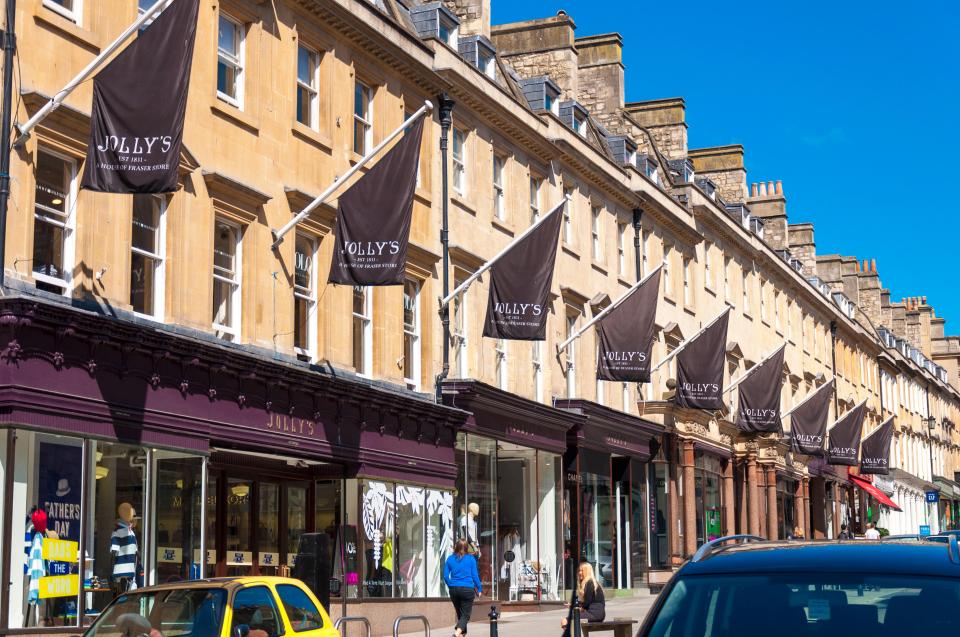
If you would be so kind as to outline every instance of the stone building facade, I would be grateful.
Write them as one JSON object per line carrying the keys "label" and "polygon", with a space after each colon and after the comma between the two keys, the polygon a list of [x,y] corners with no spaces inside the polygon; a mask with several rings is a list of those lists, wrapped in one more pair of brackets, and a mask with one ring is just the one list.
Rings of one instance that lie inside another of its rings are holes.
{"label": "stone building facade", "polygon": [[[329,533],[332,548],[359,541],[361,570],[334,572],[345,585],[332,610],[373,616],[379,630],[406,609],[426,613],[437,626],[450,620],[435,564],[455,534],[476,540],[483,579],[498,603],[548,606],[564,599],[577,557],[593,561],[611,588],[656,587],[704,541],[733,532],[783,537],[798,527],[809,537],[834,537],[844,521],[859,530],[869,520],[903,531],[926,521],[935,529],[957,521],[956,509],[916,502],[929,486],[951,501],[960,461],[960,345],[922,298],[892,303],[872,261],[817,253],[812,223],[790,223],[781,182],[748,182],[744,147],[689,148],[684,99],[626,100],[621,38],[614,33],[577,37],[571,15],[493,26],[485,1],[222,0],[201,6],[180,169],[182,189],[161,199],[99,194],[77,188],[90,126],[91,83],[82,85],[15,150],[6,257],[7,296],[0,301],[6,408],[23,410],[5,421],[5,492],[18,497],[4,522],[5,578],[19,569],[20,528],[40,486],[41,449],[81,454],[85,483],[83,549],[94,549],[112,512],[89,513],[120,474],[131,483],[145,461],[140,487],[118,484],[110,498],[141,498],[147,582],[174,570],[155,551],[181,547],[181,575],[273,572],[267,559],[296,553],[296,533]],[[744,435],[735,425],[736,399],[714,414],[674,406],[675,365],[665,365],[643,386],[595,380],[596,332],[588,331],[560,355],[555,347],[659,265],[664,266],[653,357],[660,361],[730,304],[725,381],[735,380],[784,343],[783,410],[835,377],[834,418],[866,400],[865,435],[895,414],[894,477],[874,483],[903,501],[903,513],[883,509],[854,487],[846,470],[791,452],[780,436]],[[318,208],[274,251],[271,230],[280,227],[429,98],[435,104],[423,137],[405,286],[362,289],[327,284],[336,201]],[[568,195],[551,294],[546,342],[496,341],[481,337],[489,277],[483,276],[451,304],[449,337],[439,317],[445,257],[452,289]],[[22,84],[17,121],[22,123],[137,15],[133,2],[76,3],[76,13],[51,0],[34,0],[18,5]],[[175,459],[197,476],[192,545],[163,538],[163,488],[186,480],[165,471]],[[24,619],[22,585],[4,587],[1,632]],[[360,519],[371,501],[383,504],[386,522],[367,530]],[[52,397],[60,386],[78,393],[68,411]],[[524,97],[537,82],[558,108]],[[385,568],[383,537],[390,537],[399,568]],[[267,511],[277,525],[243,525],[255,511]],[[448,150],[449,198],[444,200],[441,139]],[[449,243],[440,233],[447,207]]]}

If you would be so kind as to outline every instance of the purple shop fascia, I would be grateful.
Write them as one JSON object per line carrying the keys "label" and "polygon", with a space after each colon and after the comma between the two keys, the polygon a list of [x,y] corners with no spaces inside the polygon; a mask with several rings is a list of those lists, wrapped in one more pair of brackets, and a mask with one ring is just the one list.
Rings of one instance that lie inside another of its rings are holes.
{"label": "purple shop fascia", "polygon": [[[564,459],[567,498],[576,524],[572,524],[568,549],[583,559],[592,563],[604,586],[625,589],[645,586],[649,567],[647,539],[649,532],[648,464],[653,450],[659,447],[664,428],[656,423],[584,399],[558,399],[553,402],[557,408],[580,416],[582,420],[567,432],[567,449]],[[604,557],[609,546],[610,561]]]}
{"label": "purple shop fascia", "polygon": [[[250,348],[221,342],[210,335],[144,320],[117,309],[109,316],[98,306],[33,290],[9,289],[0,302],[0,421],[4,454],[5,476],[4,546],[20,548],[24,542],[23,519],[38,502],[66,502],[76,494],[87,525],[95,522],[90,512],[102,504],[98,494],[106,483],[119,483],[119,471],[131,468],[99,450],[121,447],[132,451],[129,458],[146,456],[149,477],[152,457],[173,456],[197,463],[177,481],[205,483],[207,459],[236,454],[275,458],[278,465],[297,463],[307,480],[312,475],[349,482],[353,478],[412,484],[449,492],[456,478],[454,442],[468,414],[433,402],[431,397]],[[156,550],[164,546],[149,499],[160,495],[148,477],[138,501],[140,555],[146,561],[145,578],[163,561]],[[20,625],[25,612],[5,602],[21,598],[31,614],[19,565],[17,555],[3,560],[0,593],[4,603],[1,629]],[[178,558],[181,578],[199,561],[199,546],[206,544],[209,564],[215,546],[218,569],[225,549],[217,532],[200,541],[172,540],[165,552]],[[39,469],[43,454],[74,458],[76,477]],[[93,535],[112,531],[95,526],[81,534],[70,529],[69,539],[79,539],[78,555],[94,555]],[[75,594],[55,608],[72,606],[82,616],[92,594]],[[197,487],[192,498],[179,500],[181,507],[192,501],[199,512],[205,492],[208,509],[215,493]],[[96,556],[96,572],[110,576],[109,553]],[[27,501],[17,502],[14,480],[28,484]],[[97,513],[111,524],[118,500]],[[76,560],[64,570],[77,574]],[[192,528],[204,528],[198,516]]]}

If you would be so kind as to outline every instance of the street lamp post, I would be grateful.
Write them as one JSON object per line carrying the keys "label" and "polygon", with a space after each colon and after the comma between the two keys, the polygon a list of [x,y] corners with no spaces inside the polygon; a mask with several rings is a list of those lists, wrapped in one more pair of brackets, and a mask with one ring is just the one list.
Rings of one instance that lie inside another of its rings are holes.
{"label": "street lamp post", "polygon": [[[930,467],[930,483],[933,484],[934,478],[933,437],[936,425],[936,419],[932,416],[928,416],[922,420],[927,425],[928,433],[928,444]],[[927,512],[927,521],[933,533],[933,521],[937,516],[931,513],[931,508],[937,508],[938,504],[925,501]]]}

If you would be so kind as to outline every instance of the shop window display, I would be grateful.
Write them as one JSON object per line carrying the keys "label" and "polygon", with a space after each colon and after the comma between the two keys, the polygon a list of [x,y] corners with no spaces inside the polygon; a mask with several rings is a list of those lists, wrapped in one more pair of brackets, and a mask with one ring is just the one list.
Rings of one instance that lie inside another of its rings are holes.
{"label": "shop window display", "polygon": [[477,557],[479,574],[485,590],[495,590],[496,564],[495,555],[497,550],[496,515],[497,493],[496,483],[497,467],[497,441],[477,436],[458,434],[456,450],[458,467],[457,494],[455,501],[455,537],[468,540],[471,552]]}
{"label": "shop window display", "polygon": [[638,588],[646,584],[647,533],[646,529],[647,509],[646,505],[647,495],[646,471],[645,466],[635,462],[631,462],[630,472],[630,526],[628,535],[630,544],[629,554],[630,566],[629,587]]}
{"label": "shop window display", "polygon": [[279,521],[280,511],[280,485],[276,483],[264,482],[259,482],[257,486],[258,490],[257,501],[258,514],[256,518],[257,528],[257,549],[256,562],[259,573],[265,575],[277,575],[281,566]]}
{"label": "shop window display", "polygon": [[606,473],[584,471],[581,467],[581,558],[593,565],[594,571],[603,588],[609,588],[615,585],[614,558],[614,521],[612,497],[612,485],[608,469]]}
{"label": "shop window display", "polygon": [[228,478],[226,482],[226,505],[225,509],[226,525],[225,562],[227,576],[241,576],[250,575],[252,571],[253,559],[251,529],[251,501],[252,481],[244,479]]}
{"label": "shop window display", "polygon": [[[362,553],[360,595],[366,597],[441,597],[447,592],[442,582],[442,565],[452,549],[453,539],[453,497],[450,492],[409,485],[369,480],[362,482],[360,498],[361,541]],[[348,596],[352,592],[348,578]]]}
{"label": "shop window display", "polygon": [[536,502],[538,536],[538,558],[541,573],[540,588],[541,600],[560,600],[563,574],[563,564],[561,551],[563,527],[560,515],[562,507],[562,463],[561,456],[543,451],[537,451],[537,479]]}
{"label": "shop window display", "polygon": [[650,465],[650,504],[650,564],[653,569],[664,569],[668,567],[669,560],[668,539],[668,493],[667,489],[669,466],[665,463],[656,462]]}
{"label": "shop window display", "polygon": [[203,463],[201,459],[168,452],[157,452],[156,471],[155,526],[155,573],[150,583],[163,583],[197,578],[199,574],[192,567],[194,560],[199,563]]}
{"label": "shop window display", "polygon": [[722,477],[722,461],[718,458],[697,452],[695,458],[695,480],[697,519],[697,546],[723,536],[721,491]]}

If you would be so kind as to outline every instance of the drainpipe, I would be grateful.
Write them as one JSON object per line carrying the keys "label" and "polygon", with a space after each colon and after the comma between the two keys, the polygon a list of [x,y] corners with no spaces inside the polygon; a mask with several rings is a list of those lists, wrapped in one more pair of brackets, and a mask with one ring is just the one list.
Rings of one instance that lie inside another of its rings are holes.
{"label": "drainpipe", "polygon": [[[831,345],[832,367],[832,373],[835,379],[837,375],[836,368],[836,339],[838,327],[835,320],[831,320],[830,325]],[[838,397],[839,392],[835,387],[834,397],[835,418],[839,418],[840,414],[839,412]]]}
{"label": "drainpipe", "polygon": [[[930,464],[930,484],[934,484],[934,468],[933,445],[933,434],[936,422],[930,411],[930,407],[929,384],[925,388],[925,393],[927,417],[923,420],[927,426],[929,458]],[[927,508],[928,518],[928,522],[931,526],[931,531],[933,526],[932,522],[937,521],[939,527],[939,504],[925,503]],[[930,513],[931,507],[935,513]]]}
{"label": "drainpipe", "polygon": [[2,44],[4,53],[3,68],[2,109],[0,125],[0,170],[0,289],[5,284],[5,239],[7,214],[10,191],[10,146],[12,107],[12,88],[14,57],[16,53],[15,18],[16,14],[16,0],[7,0],[5,29],[2,34]]}
{"label": "drainpipe", "polygon": [[633,208],[633,221],[634,237],[636,278],[639,282],[642,278],[641,238],[642,219],[643,211],[641,207]]}
{"label": "drainpipe", "polygon": [[[448,159],[447,155],[449,131],[452,123],[452,113],[455,103],[445,91],[438,96],[439,116],[441,128],[440,146],[441,162],[442,202],[442,226],[440,236],[442,248],[442,298],[446,298],[449,293],[449,237],[448,224],[449,202],[448,173]],[[435,385],[435,395],[437,404],[442,402],[442,382],[448,377],[450,365],[449,359],[450,353],[450,303],[442,306],[439,311],[442,325],[443,338],[442,365],[441,372],[437,375]]]}

